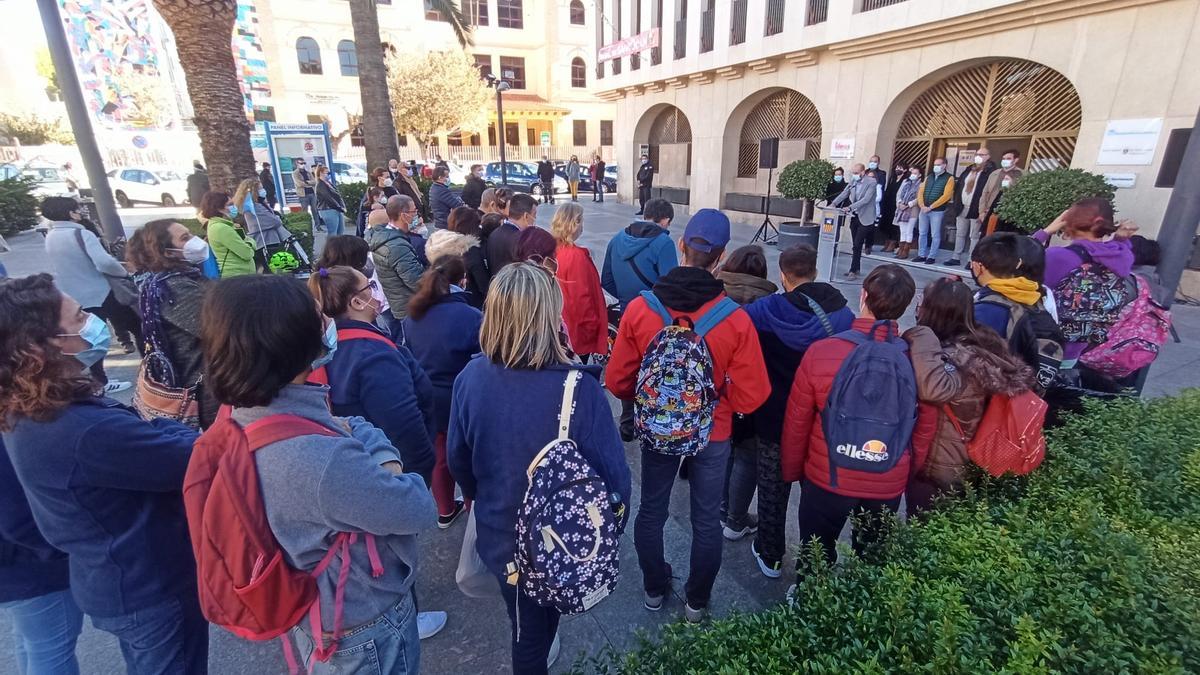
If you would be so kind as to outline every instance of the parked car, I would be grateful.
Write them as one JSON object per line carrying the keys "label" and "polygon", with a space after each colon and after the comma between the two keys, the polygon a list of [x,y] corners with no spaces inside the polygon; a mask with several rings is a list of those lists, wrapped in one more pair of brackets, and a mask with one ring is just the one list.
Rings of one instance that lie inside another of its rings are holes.
{"label": "parked car", "polygon": [[[536,173],[537,162],[507,162],[507,173],[508,185],[514,189],[540,196],[542,192],[542,184]],[[485,171],[485,181],[492,186],[497,186],[501,184],[502,180],[499,161],[487,164]],[[560,174],[555,176],[553,183],[555,193],[566,193],[569,189],[565,178]]]}
{"label": "parked car", "polygon": [[348,162],[338,161],[334,161],[331,166],[335,182],[340,183],[369,182],[369,175],[365,170],[354,164]]}
{"label": "parked car", "polygon": [[127,208],[136,203],[144,203],[157,204],[168,207],[188,202],[186,176],[174,170],[160,167],[126,167],[113,170],[107,174],[115,199],[121,207]]}
{"label": "parked car", "polygon": [[30,164],[20,169],[21,175],[32,178],[37,182],[33,189],[33,194],[40,199],[53,196],[73,197],[78,198],[80,194],[68,182],[66,177],[60,168],[52,165]]}
{"label": "parked car", "polygon": [[[617,188],[617,165],[606,165],[605,176],[602,182],[602,191],[605,193],[614,193]],[[582,192],[593,192],[593,182],[588,171],[586,165],[581,169],[579,190]]]}

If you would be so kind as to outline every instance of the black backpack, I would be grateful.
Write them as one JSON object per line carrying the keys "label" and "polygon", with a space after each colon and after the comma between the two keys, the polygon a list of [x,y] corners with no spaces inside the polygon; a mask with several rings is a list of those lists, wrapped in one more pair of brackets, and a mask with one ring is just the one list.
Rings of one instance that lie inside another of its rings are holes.
{"label": "black backpack", "polygon": [[1058,324],[1040,301],[1033,305],[1020,304],[998,293],[990,293],[980,298],[979,302],[999,305],[1008,309],[1008,321],[1004,337],[1008,342],[1010,351],[1024,360],[1035,372],[1037,394],[1043,397],[1058,377],[1064,354],[1063,345],[1065,340]]}

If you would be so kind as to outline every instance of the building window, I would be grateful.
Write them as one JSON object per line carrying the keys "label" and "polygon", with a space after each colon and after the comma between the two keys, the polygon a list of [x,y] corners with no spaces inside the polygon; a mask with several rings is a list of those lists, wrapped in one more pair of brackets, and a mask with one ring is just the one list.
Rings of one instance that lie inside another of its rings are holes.
{"label": "building window", "polygon": [[[641,7],[642,3],[638,0],[635,0],[632,8],[633,12],[631,36],[636,36],[640,34],[642,30],[642,16]],[[640,68],[641,60],[641,53],[635,53],[630,56],[630,66],[631,70],[636,70]]]}
{"label": "building window", "polygon": [[744,43],[746,39],[747,13],[748,9],[748,0],[733,0],[731,19],[730,40],[730,45],[736,45]]}
{"label": "building window", "polygon": [[705,53],[712,51],[714,46],[715,28],[715,4],[714,0],[706,0],[702,6],[701,17],[701,29],[700,52]]}
{"label": "building window", "polygon": [[518,123],[512,122],[506,122],[504,126],[505,128],[505,142],[507,146],[520,146],[519,137],[519,127]]}
{"label": "building window", "polygon": [[687,47],[686,43],[687,39],[687,18],[688,4],[687,0],[677,0],[677,5],[676,18],[674,30],[674,57],[676,60],[683,59],[686,55]]}
{"label": "building window", "polygon": [[503,28],[508,28],[523,29],[523,4],[522,0],[497,0],[497,26]]}
{"label": "building window", "polygon": [[584,88],[587,86],[586,81],[586,66],[584,60],[580,57],[575,57],[571,63],[571,86],[575,88]]}
{"label": "building window", "polygon": [[299,69],[302,74],[315,74],[320,75],[323,73],[321,60],[320,49],[316,41],[310,37],[301,37],[296,41],[296,46]]}
{"label": "building window", "polygon": [[[614,0],[613,7],[612,42],[617,43],[622,40],[622,3],[618,0]],[[611,61],[612,74],[617,75],[622,72],[622,59],[618,57]]]}
{"label": "building window", "polygon": [[270,122],[276,122],[275,111],[274,106],[254,106],[253,111],[254,121],[257,122],[263,121]]}
{"label": "building window", "polygon": [[358,67],[355,43],[349,40],[343,40],[338,43],[337,49],[341,74],[343,76],[358,76]]}
{"label": "building window", "polygon": [[602,120],[600,123],[600,134],[601,140],[600,142],[602,146],[613,146],[613,122],[610,120]]}
{"label": "building window", "polygon": [[480,72],[481,78],[486,79],[487,76],[492,74],[493,72],[491,64],[491,55],[485,54],[476,54],[474,57],[474,62],[475,66]]}
{"label": "building window", "polygon": [[[652,21],[652,27],[660,29],[660,46],[662,41],[661,36],[661,30],[663,23],[663,0],[653,0],[652,10],[653,14]],[[662,46],[651,48],[651,65],[659,65],[662,61]]]}
{"label": "building window", "polygon": [[569,7],[570,24],[575,25],[585,25],[585,9],[581,0],[572,0]]}
{"label": "building window", "polygon": [[487,0],[463,0],[462,5],[463,12],[470,24],[474,26],[489,26],[489,14]]}
{"label": "building window", "polygon": [[503,78],[509,81],[510,85],[513,89],[526,89],[525,68],[525,61],[523,57],[510,57],[500,56],[500,69]]}
{"label": "building window", "polygon": [[[768,0],[764,32],[765,37],[782,33],[784,24],[785,10],[785,0]],[[828,0],[809,0],[806,15],[806,25],[820,22],[813,20],[815,15],[819,14],[822,22],[827,11]]]}
{"label": "building window", "polygon": [[586,120],[573,120],[573,144],[576,146],[587,146],[587,124]]}

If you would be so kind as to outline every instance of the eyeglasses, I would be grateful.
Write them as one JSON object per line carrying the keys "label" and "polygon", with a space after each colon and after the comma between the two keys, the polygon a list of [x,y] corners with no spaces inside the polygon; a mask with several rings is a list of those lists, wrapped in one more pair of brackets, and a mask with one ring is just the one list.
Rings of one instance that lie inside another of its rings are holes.
{"label": "eyeglasses", "polygon": [[378,283],[375,279],[370,279],[365,286],[359,289],[355,293],[355,295],[361,294],[364,290],[365,291],[369,289],[373,291],[378,290]]}
{"label": "eyeglasses", "polygon": [[555,275],[557,274],[558,266],[557,260],[553,257],[539,255],[535,254],[527,258],[527,262],[532,264],[543,270]]}

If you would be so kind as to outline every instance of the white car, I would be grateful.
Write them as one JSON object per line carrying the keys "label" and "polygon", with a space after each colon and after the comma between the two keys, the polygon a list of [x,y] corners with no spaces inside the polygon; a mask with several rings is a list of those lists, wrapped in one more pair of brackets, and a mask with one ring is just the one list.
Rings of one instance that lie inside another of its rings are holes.
{"label": "white car", "polygon": [[121,207],[127,208],[136,203],[150,203],[170,207],[188,202],[186,176],[172,169],[159,167],[126,167],[112,170],[107,174],[115,199]]}
{"label": "white car", "polygon": [[339,184],[361,182],[366,184],[369,180],[369,175],[364,169],[350,162],[338,161],[332,162],[332,169],[335,181]]}
{"label": "white car", "polygon": [[78,198],[80,194],[69,185],[60,168],[50,165],[27,165],[21,171],[22,175],[32,178],[37,182],[33,189],[33,194],[40,199],[53,196],[70,197]]}

